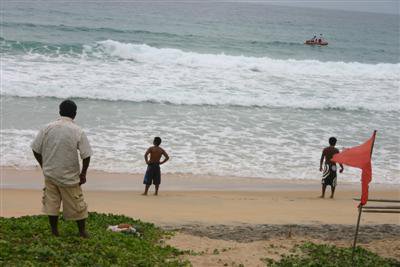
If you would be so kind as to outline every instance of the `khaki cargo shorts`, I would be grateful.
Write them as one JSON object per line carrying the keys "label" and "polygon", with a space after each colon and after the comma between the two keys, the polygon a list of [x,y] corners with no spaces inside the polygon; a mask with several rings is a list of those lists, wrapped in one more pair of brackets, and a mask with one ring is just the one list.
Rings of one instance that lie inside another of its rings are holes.
{"label": "khaki cargo shorts", "polygon": [[72,186],[64,187],[59,186],[53,182],[49,179],[45,179],[45,188],[43,189],[42,210],[46,215],[54,216],[58,216],[60,211],[61,201],[63,204],[63,217],[67,220],[80,220],[84,219],[88,217],[87,205],[84,200],[82,190],[80,185],[76,185]]}

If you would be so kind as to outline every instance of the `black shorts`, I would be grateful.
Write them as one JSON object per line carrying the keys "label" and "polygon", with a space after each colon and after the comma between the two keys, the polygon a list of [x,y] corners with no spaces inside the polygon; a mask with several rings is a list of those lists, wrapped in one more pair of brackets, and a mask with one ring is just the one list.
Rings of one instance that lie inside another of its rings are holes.
{"label": "black shorts", "polygon": [[337,168],[335,164],[325,164],[322,177],[322,184],[326,186],[329,185],[333,187],[335,187],[337,183]]}
{"label": "black shorts", "polygon": [[153,184],[155,185],[159,185],[161,182],[161,173],[159,164],[155,163],[151,163],[153,164],[148,164],[146,172],[144,178],[143,184],[149,185]]}

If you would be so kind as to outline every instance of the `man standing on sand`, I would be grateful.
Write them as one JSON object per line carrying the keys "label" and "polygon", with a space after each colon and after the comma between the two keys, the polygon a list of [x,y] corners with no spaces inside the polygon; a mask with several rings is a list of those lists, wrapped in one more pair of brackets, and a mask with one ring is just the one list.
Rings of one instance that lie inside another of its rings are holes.
{"label": "man standing on sand", "polygon": [[[161,141],[162,141],[160,137],[155,137],[153,143],[154,146],[148,148],[144,156],[147,165],[147,168],[144,179],[145,189],[143,195],[147,195],[149,188],[153,182],[155,186],[155,194],[153,195],[158,195],[158,191],[161,180],[161,175],[160,166],[169,160],[169,157],[165,150],[160,147]],[[160,160],[163,155],[164,158],[161,162]],[[149,158],[150,155],[150,160]]]}
{"label": "man standing on sand", "polygon": [[[90,145],[86,135],[80,127],[73,122],[76,115],[77,107],[73,101],[69,100],[65,100],[60,104],[59,109],[60,118],[41,129],[31,145],[32,150],[35,157],[42,169],[45,180],[45,185],[42,202],[42,211],[48,216],[52,234],[59,237],[58,226],[58,219],[61,202],[63,203],[63,215],[65,219],[77,221],[80,237],[88,237],[85,227],[85,221],[88,216],[87,205],[84,200],[81,185],[86,183],[86,175],[92,153]],[[82,161],[82,170],[80,171],[79,159],[77,150],[79,150]]]}
{"label": "man standing on sand", "polygon": [[[321,198],[325,198],[325,191],[327,186],[330,185],[331,187],[331,194],[330,198],[333,198],[337,181],[337,170],[336,163],[331,161],[333,155],[339,153],[339,150],[335,147],[337,140],[335,137],[331,137],[330,139],[329,137],[329,142],[330,146],[323,149],[320,161],[320,171],[323,172],[322,179],[322,193]],[[339,172],[342,173],[343,171],[343,166],[341,163],[340,166],[341,168]],[[322,166],[325,161],[324,168],[323,170]]]}

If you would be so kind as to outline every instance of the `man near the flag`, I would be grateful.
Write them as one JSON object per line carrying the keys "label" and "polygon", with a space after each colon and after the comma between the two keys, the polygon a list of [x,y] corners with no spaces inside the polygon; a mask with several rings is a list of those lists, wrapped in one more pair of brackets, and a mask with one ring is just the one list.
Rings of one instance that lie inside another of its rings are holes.
{"label": "man near the flag", "polygon": [[[331,160],[333,156],[340,151],[335,147],[337,140],[335,137],[329,137],[329,146],[323,149],[320,161],[320,171],[323,172],[322,177],[322,195],[319,197],[323,198],[325,197],[325,193],[327,185],[331,186],[331,194],[330,198],[334,198],[335,189],[337,182],[337,170],[336,163]],[[343,171],[343,166],[344,165],[340,164],[340,173],[344,172]],[[324,164],[324,169],[323,167]]]}

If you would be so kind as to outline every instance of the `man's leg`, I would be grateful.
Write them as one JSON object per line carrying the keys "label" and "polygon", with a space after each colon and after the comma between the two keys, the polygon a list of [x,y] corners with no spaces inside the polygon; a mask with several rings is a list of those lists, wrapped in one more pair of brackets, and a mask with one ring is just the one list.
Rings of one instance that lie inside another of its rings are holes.
{"label": "man's leg", "polygon": [[321,194],[320,198],[324,198],[325,196],[326,186],[324,183],[322,186],[322,196]]}
{"label": "man's leg", "polygon": [[59,236],[58,227],[58,216],[48,216],[49,220],[50,228],[51,226],[51,231],[54,236]]}
{"label": "man's leg", "polygon": [[158,193],[159,185],[157,185],[159,184],[155,185],[155,191],[154,195],[158,195]]}
{"label": "man's leg", "polygon": [[44,214],[48,215],[48,218],[51,229],[51,233],[55,236],[59,236],[58,225],[58,218],[61,202],[61,195],[59,190],[58,189],[57,185],[56,185],[48,179],[45,179],[45,187],[43,192],[42,205],[42,210]]}
{"label": "man's leg", "polygon": [[160,167],[158,164],[155,168],[155,170],[153,182],[155,186],[155,191],[154,195],[158,195],[159,186],[161,182],[161,174]]}
{"label": "man's leg", "polygon": [[90,237],[89,236],[86,231],[85,225],[86,219],[88,216],[87,205],[84,198],[81,186],[77,185],[75,186],[63,187],[59,187],[61,193],[63,205],[63,217],[67,220],[72,220],[76,221],[80,236],[86,238]]}
{"label": "man's leg", "polygon": [[335,186],[331,186],[331,194],[330,198],[334,198],[335,188]]}
{"label": "man's leg", "polygon": [[148,193],[148,191],[150,187],[151,186],[146,184],[145,186],[145,190],[143,194],[141,195],[147,195]]}
{"label": "man's leg", "polygon": [[83,220],[76,220],[79,231],[79,235],[84,238],[88,238],[89,236],[87,232],[86,233],[85,224],[85,219],[81,219]]}

